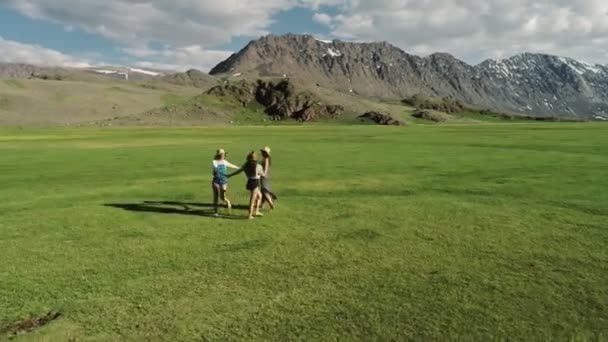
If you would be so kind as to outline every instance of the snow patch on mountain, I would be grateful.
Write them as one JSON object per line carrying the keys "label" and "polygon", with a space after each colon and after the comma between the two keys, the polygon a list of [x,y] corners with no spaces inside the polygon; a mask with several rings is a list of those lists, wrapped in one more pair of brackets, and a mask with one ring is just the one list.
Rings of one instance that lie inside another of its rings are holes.
{"label": "snow patch on mountain", "polygon": [[101,74],[106,74],[104,75],[114,74],[118,73],[118,72],[114,70],[96,69],[92,69],[92,71]]}
{"label": "snow patch on mountain", "polygon": [[332,57],[340,57],[342,56],[342,52],[339,50],[332,47],[329,47],[328,50],[328,54]]}
{"label": "snow patch on mountain", "polygon": [[602,73],[601,66],[599,65],[593,65],[589,63],[583,62],[579,62],[568,58],[560,57],[559,58],[560,61],[565,64],[569,67],[574,71],[580,75],[583,75],[588,72],[597,74]]}
{"label": "snow patch on mountain", "polygon": [[134,72],[147,75],[154,76],[161,76],[164,74],[157,72],[151,71],[143,69],[135,68],[128,68],[128,70]]}

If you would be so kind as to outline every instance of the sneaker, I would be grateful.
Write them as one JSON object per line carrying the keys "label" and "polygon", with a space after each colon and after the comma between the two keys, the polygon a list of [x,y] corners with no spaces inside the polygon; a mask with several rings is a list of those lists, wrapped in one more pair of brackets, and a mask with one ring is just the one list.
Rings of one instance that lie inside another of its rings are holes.
{"label": "sneaker", "polygon": [[254,218],[254,216],[250,216],[249,215],[248,220],[253,220]]}
{"label": "sneaker", "polygon": [[214,213],[213,216],[215,217],[219,217],[220,216],[219,213]]}
{"label": "sneaker", "polygon": [[259,211],[255,213],[255,216],[258,217],[263,217],[264,215],[260,212]]}

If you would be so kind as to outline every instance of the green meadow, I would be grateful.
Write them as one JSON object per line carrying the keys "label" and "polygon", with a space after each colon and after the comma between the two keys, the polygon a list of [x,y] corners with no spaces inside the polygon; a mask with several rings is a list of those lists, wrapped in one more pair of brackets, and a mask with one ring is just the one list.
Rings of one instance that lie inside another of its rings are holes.
{"label": "green meadow", "polygon": [[[0,340],[29,341],[108,341],[343,340],[380,341],[413,339],[514,340],[605,340],[608,336],[608,125],[585,123],[489,124],[391,127],[361,126],[283,126],[222,128],[0,129]],[[246,221],[247,194],[243,175],[231,180],[229,195],[238,207],[212,218],[210,178],[211,158],[217,147],[226,148],[230,162],[240,164],[248,151],[266,145],[273,149],[273,187],[279,197],[277,209],[260,219]],[[29,325],[51,312],[54,320]],[[181,98],[165,97],[164,102],[177,103]]]}

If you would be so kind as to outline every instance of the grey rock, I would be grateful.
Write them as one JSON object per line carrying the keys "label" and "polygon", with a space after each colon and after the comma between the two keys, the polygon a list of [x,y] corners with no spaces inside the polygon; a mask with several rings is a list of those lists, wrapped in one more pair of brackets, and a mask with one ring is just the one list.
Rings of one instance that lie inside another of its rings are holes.
{"label": "grey rock", "polygon": [[359,116],[359,118],[365,121],[365,120],[369,120],[374,123],[380,125],[389,125],[402,126],[403,124],[402,122],[395,119],[391,116],[387,114],[372,111],[366,113]]}

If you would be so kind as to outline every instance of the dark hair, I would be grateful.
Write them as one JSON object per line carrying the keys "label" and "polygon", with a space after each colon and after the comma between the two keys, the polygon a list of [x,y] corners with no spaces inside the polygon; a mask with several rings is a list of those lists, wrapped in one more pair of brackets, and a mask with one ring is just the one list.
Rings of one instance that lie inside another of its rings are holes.
{"label": "dark hair", "polygon": [[244,168],[245,173],[248,177],[252,177],[255,176],[256,171],[258,163],[255,161],[250,160],[245,163]]}
{"label": "dark hair", "polygon": [[263,150],[262,155],[264,159],[268,159],[269,165],[272,165],[272,159],[270,155],[264,151]]}
{"label": "dark hair", "polygon": [[257,157],[255,151],[251,151],[247,154],[246,159],[248,161],[256,161],[257,159]]}
{"label": "dark hair", "polygon": [[256,171],[257,167],[257,164],[255,151],[251,151],[247,156],[245,166],[244,164],[243,168],[244,171],[247,176],[255,176]]}

